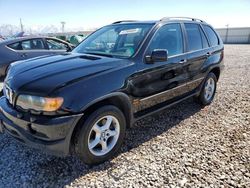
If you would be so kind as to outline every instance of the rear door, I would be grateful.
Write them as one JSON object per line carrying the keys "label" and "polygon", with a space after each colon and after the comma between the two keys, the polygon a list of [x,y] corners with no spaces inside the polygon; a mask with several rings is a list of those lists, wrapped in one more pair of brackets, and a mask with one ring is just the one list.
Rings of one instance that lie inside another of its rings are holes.
{"label": "rear door", "polygon": [[202,68],[211,54],[211,49],[208,42],[206,35],[205,35],[203,30],[200,25],[201,24],[193,23],[184,23],[185,33],[186,33],[187,51],[188,70],[189,78],[189,82],[188,80],[189,85],[189,89],[190,91],[195,89],[201,83],[204,78],[204,74],[202,72]]}
{"label": "rear door", "polygon": [[48,50],[46,50],[45,45],[42,38],[34,38],[36,39],[31,39],[18,42],[20,43],[20,50],[17,51],[21,59],[27,59],[36,57],[46,55],[48,54]]}
{"label": "rear door", "polygon": [[150,55],[153,50],[159,49],[163,49],[168,51],[168,60],[163,62],[156,62],[152,64],[148,64],[144,61],[140,66],[140,70],[142,70],[137,77],[133,79],[133,84],[132,92],[135,97],[140,101],[138,105],[135,106],[135,112],[142,111],[146,109],[154,106],[159,105],[163,102],[175,99],[187,93],[186,82],[188,79],[187,68],[188,68],[184,46],[184,41],[181,24],[177,23],[172,23],[161,26],[156,32],[152,38],[146,51],[145,56]]}
{"label": "rear door", "polygon": [[[224,49],[222,40],[220,39],[218,35],[214,30],[213,28],[208,25],[202,25],[210,44],[210,48],[209,52],[210,54],[207,60],[207,64],[205,65],[213,65],[219,63],[220,63],[223,58],[224,54],[223,51]],[[206,68],[210,67],[208,66],[204,67]]]}

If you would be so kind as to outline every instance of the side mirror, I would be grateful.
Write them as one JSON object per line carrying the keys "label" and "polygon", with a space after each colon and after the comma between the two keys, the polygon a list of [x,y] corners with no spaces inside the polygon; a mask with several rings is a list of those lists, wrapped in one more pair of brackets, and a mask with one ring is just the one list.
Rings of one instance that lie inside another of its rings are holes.
{"label": "side mirror", "polygon": [[167,61],[168,59],[168,51],[164,49],[156,49],[152,51],[151,55],[146,56],[146,62],[149,64],[151,64],[155,62],[160,62]]}

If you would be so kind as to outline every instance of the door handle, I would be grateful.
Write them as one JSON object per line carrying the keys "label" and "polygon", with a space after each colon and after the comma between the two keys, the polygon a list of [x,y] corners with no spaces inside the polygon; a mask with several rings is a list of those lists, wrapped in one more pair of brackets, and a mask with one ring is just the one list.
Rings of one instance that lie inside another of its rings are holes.
{"label": "door handle", "polygon": [[181,64],[186,63],[188,61],[185,59],[183,59],[178,62]]}
{"label": "door handle", "polygon": [[208,57],[210,57],[212,53],[211,52],[207,52],[206,55]]}
{"label": "door handle", "polygon": [[22,53],[21,56],[22,57],[27,57],[27,54],[26,53]]}

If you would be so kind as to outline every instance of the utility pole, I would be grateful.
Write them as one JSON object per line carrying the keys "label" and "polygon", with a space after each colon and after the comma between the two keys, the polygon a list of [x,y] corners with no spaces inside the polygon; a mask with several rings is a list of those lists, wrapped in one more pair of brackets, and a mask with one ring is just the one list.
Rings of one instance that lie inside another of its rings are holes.
{"label": "utility pole", "polygon": [[24,32],[24,28],[22,23],[22,19],[20,17],[20,24],[21,32]]}
{"label": "utility pole", "polygon": [[227,30],[226,28],[226,34],[225,43],[228,43],[228,36],[229,28],[229,24],[227,24],[226,26]]}
{"label": "utility pole", "polygon": [[64,30],[66,22],[64,21],[61,22],[62,28],[61,29],[63,34]]}

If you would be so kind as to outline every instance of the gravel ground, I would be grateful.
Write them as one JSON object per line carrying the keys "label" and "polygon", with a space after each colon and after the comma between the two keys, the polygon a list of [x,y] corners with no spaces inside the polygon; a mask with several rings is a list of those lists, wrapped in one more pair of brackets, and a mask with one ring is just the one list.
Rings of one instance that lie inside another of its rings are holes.
{"label": "gravel ground", "polygon": [[126,140],[119,155],[110,161],[95,167],[89,168],[74,157],[60,158],[49,156],[23,146],[5,134],[0,135],[0,187],[106,187],[196,187],[250,187],[250,82],[250,45],[226,45],[225,50],[225,63],[226,67],[220,79],[215,100],[211,105],[203,108],[196,104],[191,99],[153,116],[148,117],[136,123],[135,127],[127,131]]}

